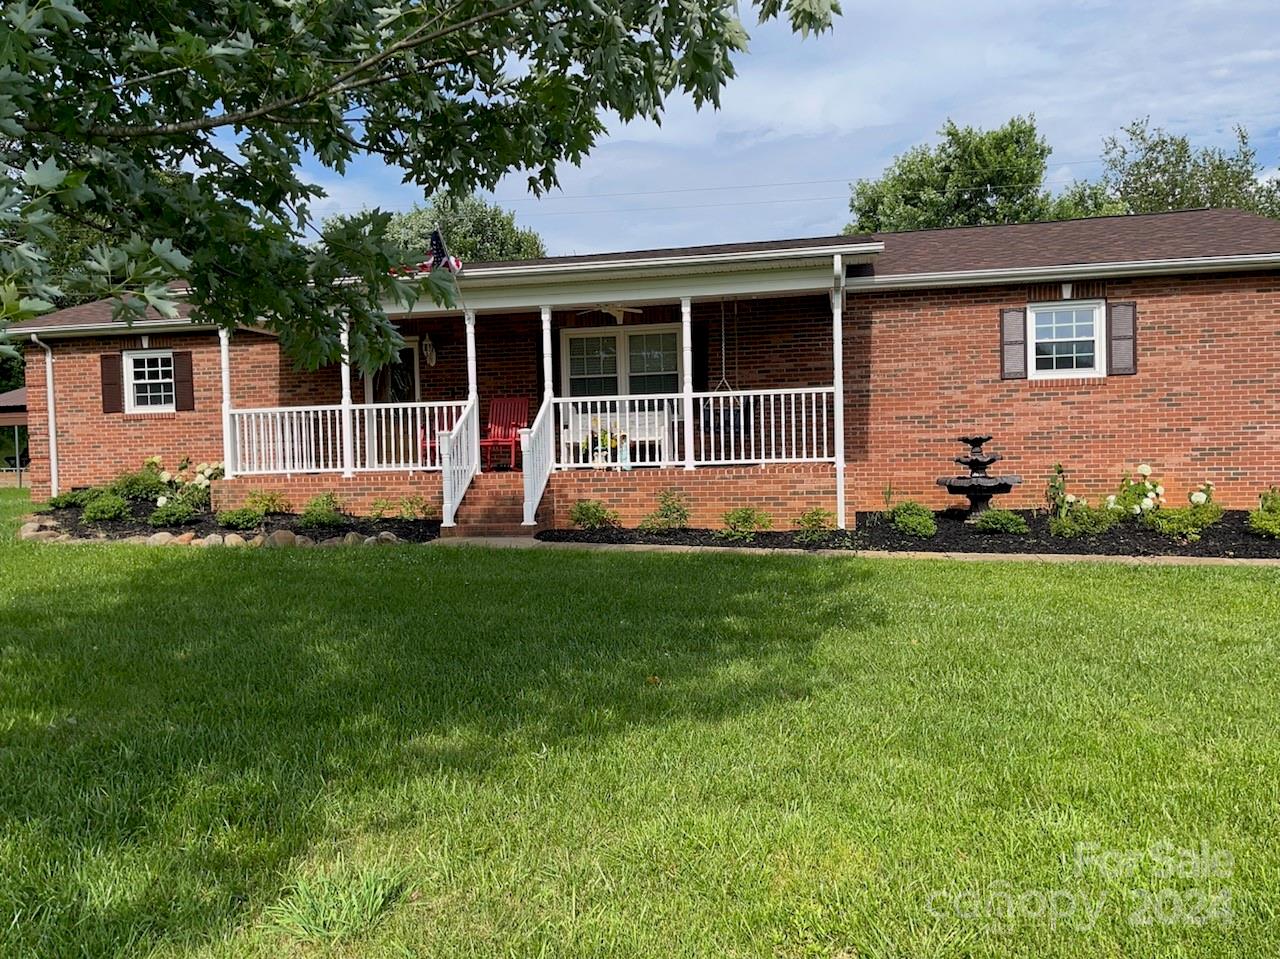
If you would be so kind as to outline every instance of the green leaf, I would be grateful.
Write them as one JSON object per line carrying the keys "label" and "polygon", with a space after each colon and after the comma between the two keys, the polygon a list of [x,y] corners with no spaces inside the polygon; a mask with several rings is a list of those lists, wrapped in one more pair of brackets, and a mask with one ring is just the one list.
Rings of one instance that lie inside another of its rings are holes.
{"label": "green leaf", "polygon": [[25,184],[38,190],[51,191],[57,188],[62,183],[66,176],[66,170],[60,169],[53,157],[49,157],[37,167],[34,161],[28,161],[23,171],[23,180]]}

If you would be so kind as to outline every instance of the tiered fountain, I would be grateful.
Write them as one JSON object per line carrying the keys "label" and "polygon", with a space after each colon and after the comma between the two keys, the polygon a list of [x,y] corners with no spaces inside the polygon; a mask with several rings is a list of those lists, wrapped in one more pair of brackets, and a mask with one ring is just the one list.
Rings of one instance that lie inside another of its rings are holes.
{"label": "tiered fountain", "polygon": [[1003,458],[999,453],[984,453],[982,447],[991,440],[992,436],[967,436],[958,438],[959,442],[966,444],[969,448],[967,455],[956,457],[955,462],[969,469],[969,475],[938,478],[937,483],[954,495],[962,495],[968,498],[970,517],[974,516],[987,509],[993,496],[1010,492],[1013,486],[1022,482],[1018,475],[989,476],[986,469]]}

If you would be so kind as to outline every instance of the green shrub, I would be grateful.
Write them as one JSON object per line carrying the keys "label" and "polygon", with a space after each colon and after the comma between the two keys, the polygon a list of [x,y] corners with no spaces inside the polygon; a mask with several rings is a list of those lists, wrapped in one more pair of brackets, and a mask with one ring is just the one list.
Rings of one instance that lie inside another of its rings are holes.
{"label": "green shrub", "polygon": [[168,498],[164,504],[157,507],[148,518],[148,524],[158,527],[183,525],[192,521],[200,511],[195,508],[187,499],[178,495]]}
{"label": "green shrub", "polygon": [[61,493],[50,498],[46,505],[51,509],[59,509],[83,507],[93,499],[103,494],[106,490],[100,487],[89,487]]}
{"label": "green shrub", "polygon": [[291,505],[288,499],[280,492],[269,492],[256,490],[248,493],[245,497],[244,506],[259,512],[265,516],[286,514],[291,511]]}
{"label": "green shrub", "polygon": [[988,509],[975,516],[970,525],[979,532],[992,534],[1025,535],[1029,533],[1029,527],[1025,519],[1020,515],[1009,510],[997,509]]}
{"label": "green shrub", "polygon": [[211,507],[210,487],[191,483],[182,487],[173,497],[185,503],[195,512],[199,513],[208,512]]}
{"label": "green shrub", "polygon": [[1273,486],[1259,496],[1259,510],[1265,512],[1280,513],[1280,487]]}
{"label": "green shrub", "polygon": [[81,518],[86,522],[96,522],[125,519],[130,515],[129,505],[123,497],[117,494],[109,492],[102,492],[85,503]]}
{"label": "green shrub", "polygon": [[1207,502],[1200,505],[1194,505],[1183,508],[1161,509],[1145,514],[1142,521],[1144,525],[1165,536],[1190,542],[1199,541],[1204,530],[1220,521],[1224,513],[1223,507],[1215,503]]}
{"label": "green shrub", "polygon": [[264,517],[263,513],[251,507],[245,506],[239,508],[222,511],[217,514],[216,519],[219,525],[228,529],[241,530],[255,529],[262,524]]}
{"label": "green shrub", "polygon": [[718,531],[717,536],[722,539],[740,542],[753,542],[757,533],[769,529],[772,525],[772,517],[766,512],[750,507],[740,507],[725,513],[723,517],[724,529]]}
{"label": "green shrub", "polygon": [[377,521],[382,519],[387,516],[395,509],[394,505],[389,499],[383,498],[378,498],[371,501],[368,516],[370,520]]}
{"label": "green shrub", "polygon": [[1049,531],[1051,535],[1064,538],[1075,538],[1098,535],[1107,531],[1121,521],[1125,514],[1116,509],[1083,505],[1076,505],[1061,516],[1051,516],[1049,522]]}
{"label": "green shrub", "polygon": [[922,539],[933,537],[937,532],[937,523],[933,511],[921,504],[913,501],[904,501],[892,507],[887,514],[889,520],[895,529],[907,535]]}
{"label": "green shrub", "polygon": [[833,531],[835,516],[832,511],[819,507],[815,507],[801,514],[796,520],[797,531],[794,536],[796,542],[804,546],[814,546],[822,544],[829,539]]}
{"label": "green shrub", "polygon": [[407,496],[400,501],[399,514],[402,519],[409,520],[430,518],[433,512],[433,507],[424,496]]}
{"label": "green shrub", "polygon": [[149,468],[145,468],[136,472],[121,474],[107,487],[108,491],[129,501],[153,501],[158,497],[169,492],[169,486],[162,478],[158,471]]}
{"label": "green shrub", "polygon": [[640,521],[639,527],[642,531],[651,532],[669,531],[683,529],[688,526],[690,515],[687,497],[675,489],[665,489],[658,493],[658,507]]}
{"label": "green shrub", "polygon": [[307,528],[325,528],[345,525],[347,518],[343,515],[340,501],[335,493],[321,493],[308,500],[298,518],[298,525]]}
{"label": "green shrub", "polygon": [[571,509],[569,515],[570,521],[575,525],[584,530],[596,530],[608,527],[616,527],[620,521],[617,511],[606,507],[598,500],[584,499],[576,502]]}
{"label": "green shrub", "polygon": [[1257,535],[1272,539],[1280,539],[1280,509],[1258,509],[1249,514],[1248,523],[1250,531]]}

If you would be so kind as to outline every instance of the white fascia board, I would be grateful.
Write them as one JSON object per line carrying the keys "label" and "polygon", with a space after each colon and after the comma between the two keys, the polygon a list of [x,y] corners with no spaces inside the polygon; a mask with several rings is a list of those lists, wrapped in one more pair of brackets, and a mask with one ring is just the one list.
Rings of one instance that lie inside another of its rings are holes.
{"label": "white fascia board", "polygon": [[851,291],[981,285],[1020,282],[1040,282],[1122,276],[1144,276],[1168,274],[1221,272],[1280,267],[1280,253],[1233,256],[1070,264],[1045,267],[906,274],[848,278],[846,286]]}
{"label": "white fascia board", "polygon": [[464,271],[463,277],[479,281],[486,280],[519,279],[570,274],[587,275],[605,272],[626,272],[686,268],[694,270],[726,265],[753,264],[764,267],[774,261],[802,258],[829,260],[834,253],[850,257],[879,254],[885,247],[881,241],[820,247],[806,246],[761,250],[689,255],[674,254],[660,257],[521,265],[510,266],[498,265]]}
{"label": "white fascia board", "polygon": [[67,336],[103,335],[130,335],[140,332],[148,333],[161,332],[189,332],[193,330],[207,330],[215,333],[215,328],[206,324],[198,324],[188,320],[163,320],[138,322],[127,324],[116,322],[69,325],[59,325],[44,327],[31,327],[11,328],[6,331],[8,335],[26,338],[32,333],[47,339],[52,339]]}
{"label": "white fascia board", "polygon": [[[543,305],[554,308],[587,307],[602,303],[625,303],[632,304],[674,302],[685,296],[694,299],[727,296],[765,296],[828,292],[832,285],[831,265],[828,258],[820,266],[757,272],[721,272],[692,275],[661,275],[645,277],[598,279],[573,282],[564,279],[489,287],[468,285],[464,276],[460,285],[466,308],[478,313],[535,311]],[[457,313],[458,309],[441,308],[429,300],[420,300],[409,313]],[[388,307],[389,314],[404,314],[403,308]]]}

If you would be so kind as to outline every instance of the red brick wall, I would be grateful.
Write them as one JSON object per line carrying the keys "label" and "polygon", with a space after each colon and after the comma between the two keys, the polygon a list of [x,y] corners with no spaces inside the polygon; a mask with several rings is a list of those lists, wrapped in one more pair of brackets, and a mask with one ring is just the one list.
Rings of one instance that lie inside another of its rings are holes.
{"label": "red brick wall", "polygon": [[692,471],[669,469],[638,469],[629,471],[569,470],[551,473],[547,495],[552,503],[551,526],[569,527],[569,512],[577,501],[592,498],[617,511],[623,526],[634,526],[657,506],[657,492],[670,488],[686,494],[691,511],[690,526],[702,528],[721,528],[725,511],[742,506],[752,506],[770,513],[775,530],[792,528],[798,515],[817,506],[835,512],[835,470],[830,464],[783,464],[757,467],[700,468]]}
{"label": "red brick wall", "polygon": [[344,510],[356,515],[369,515],[376,500],[390,500],[392,513],[399,510],[402,500],[409,497],[425,498],[436,518],[440,516],[442,497],[441,473],[437,472],[410,472],[389,471],[360,473],[348,479],[336,474],[299,474],[292,476],[242,476],[214,482],[211,487],[214,510],[232,509],[243,505],[248,494],[256,491],[280,493],[286,497],[295,511],[300,511],[311,497],[325,493],[336,494]]}
{"label": "red brick wall", "polygon": [[1163,479],[1171,504],[1184,504],[1188,492],[1206,479],[1215,481],[1221,502],[1238,508],[1253,505],[1260,490],[1280,479],[1280,275],[1266,274],[1151,278],[1106,282],[1105,296],[1138,303],[1138,374],[1078,381],[1001,380],[998,319],[1001,308],[1026,306],[1027,290],[1022,286],[851,294],[845,314],[846,451],[849,504],[854,509],[880,508],[884,487],[891,482],[900,497],[918,498],[936,506],[959,501],[934,484],[935,478],[959,471],[950,460],[963,450],[953,437],[972,431],[995,436],[989,449],[1005,454],[998,470],[1022,475],[1024,484],[996,504],[1023,506],[1038,505],[1054,462],[1065,464],[1073,492],[1098,497],[1114,490],[1121,474],[1145,462]]}

